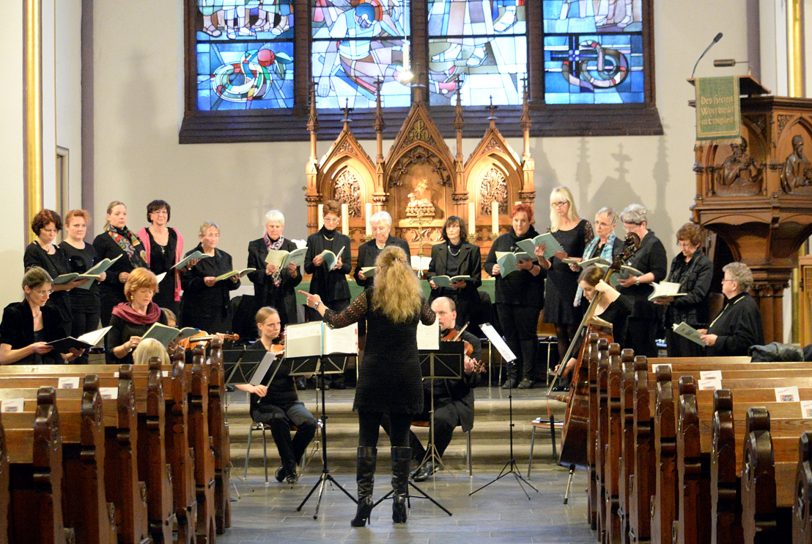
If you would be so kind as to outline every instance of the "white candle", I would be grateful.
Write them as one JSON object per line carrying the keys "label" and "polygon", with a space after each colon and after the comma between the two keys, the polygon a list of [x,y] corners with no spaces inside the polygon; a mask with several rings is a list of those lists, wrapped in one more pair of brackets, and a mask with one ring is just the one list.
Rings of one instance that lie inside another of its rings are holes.
{"label": "white candle", "polygon": [[347,202],[341,204],[342,230],[343,235],[349,235],[349,211]]}
{"label": "white candle", "polygon": [[323,204],[318,204],[318,217],[317,221],[318,227],[320,230],[322,228],[324,223],[323,218],[324,217],[323,210],[324,207]]}
{"label": "white candle", "polygon": [[365,203],[365,236],[371,236],[372,232],[371,218],[372,214],[372,203]]}
{"label": "white candle", "polygon": [[476,225],[475,206],[475,202],[468,202],[468,234],[472,236],[476,234]]}
{"label": "white candle", "polygon": [[491,204],[492,210],[492,234],[498,235],[499,231],[499,202],[495,200]]}

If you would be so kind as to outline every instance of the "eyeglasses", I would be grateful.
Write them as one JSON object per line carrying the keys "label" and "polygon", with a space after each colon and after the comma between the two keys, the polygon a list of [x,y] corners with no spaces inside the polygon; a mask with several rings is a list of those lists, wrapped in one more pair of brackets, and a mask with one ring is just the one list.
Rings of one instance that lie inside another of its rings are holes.
{"label": "eyeglasses", "polygon": [[554,207],[559,207],[564,206],[569,204],[569,201],[558,201],[554,202],[551,202],[551,206]]}

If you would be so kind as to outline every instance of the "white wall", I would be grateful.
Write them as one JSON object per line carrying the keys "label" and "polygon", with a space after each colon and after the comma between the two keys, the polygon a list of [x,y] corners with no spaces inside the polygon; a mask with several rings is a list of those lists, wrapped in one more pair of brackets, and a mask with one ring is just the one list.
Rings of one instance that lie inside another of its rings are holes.
{"label": "white wall", "polygon": [[[56,4],[56,19],[57,23],[55,41],[57,61],[53,71],[55,82],[55,123],[56,127],[55,144],[68,149],[70,153],[69,166],[70,192],[68,201],[70,208],[79,208],[81,203],[81,187],[82,159],[81,136],[82,119],[81,100],[81,32],[82,0],[53,0]],[[55,157],[55,152],[47,151],[45,157]]]}

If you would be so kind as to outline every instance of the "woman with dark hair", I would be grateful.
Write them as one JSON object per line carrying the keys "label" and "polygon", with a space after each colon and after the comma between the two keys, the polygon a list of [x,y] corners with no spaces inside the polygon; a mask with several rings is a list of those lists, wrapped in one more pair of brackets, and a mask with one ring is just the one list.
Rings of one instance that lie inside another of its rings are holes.
{"label": "woman with dark hair", "polygon": [[264,215],[265,233],[261,238],[249,242],[247,266],[256,270],[247,274],[254,287],[255,306],[257,309],[268,306],[278,310],[283,329],[287,324],[298,323],[295,292],[294,288],[302,282],[302,276],[300,268],[293,263],[282,269],[277,268],[273,263],[266,263],[267,254],[272,250],[281,250],[291,252],[297,249],[296,244],[291,240],[284,237],[285,217],[280,210],[270,210]]}
{"label": "woman with dark hair", "polygon": [[677,231],[676,236],[680,251],[672,260],[667,281],[680,284],[679,292],[686,295],[667,299],[659,299],[654,303],[667,305],[664,318],[668,357],[698,357],[704,354],[703,348],[681,336],[674,333],[672,326],[684,322],[697,329],[707,326],[707,301],[713,274],[712,264],[701,250],[703,236],[701,228],[693,223],[686,223]]}
{"label": "woman with dark hair", "polygon": [[140,267],[133,270],[129,275],[124,287],[124,291],[127,302],[120,303],[113,308],[110,324],[111,328],[106,336],[107,358],[108,363],[133,363],[132,351],[138,347],[142,337],[154,323],[168,324],[160,308],[153,300],[158,285],[156,276],[148,269]]}
{"label": "woman with dark hair", "polygon": [[[33,217],[31,227],[37,238],[27,246],[24,253],[24,269],[36,266],[41,267],[54,279],[61,275],[71,272],[70,265],[67,255],[60,246],[54,243],[55,238],[62,227],[62,220],[54,210],[42,209]],[[60,319],[60,327],[63,332],[62,337],[71,335],[72,327],[72,314],[68,291],[82,284],[84,280],[58,285],[52,285],[52,292],[47,304],[58,312]]]}
{"label": "woman with dark hair", "polygon": [[[447,297],[453,300],[456,306],[458,326],[463,326],[470,321],[479,304],[479,296],[478,289],[481,285],[481,255],[479,247],[467,241],[467,234],[464,220],[457,216],[449,216],[444,225],[441,234],[444,243],[436,244],[432,247],[430,263],[426,274],[431,288],[430,297],[430,302],[440,297]],[[449,287],[439,287],[431,278],[438,275],[446,275],[451,277],[459,275],[471,275],[471,280],[453,282]]]}
{"label": "woman with dark hair", "polygon": [[114,264],[107,270],[105,280],[100,282],[100,293],[101,301],[100,308],[102,325],[109,325],[113,307],[122,302],[126,302],[124,287],[130,272],[136,267],[146,267],[146,256],[144,246],[136,235],[127,226],[127,206],[121,201],[112,201],[107,208],[104,231],[95,237],[93,244],[98,260],[108,258],[112,260],[118,258]]}
{"label": "woman with dark hair", "polygon": [[[69,261],[70,272],[79,273],[84,273],[92,267],[97,261],[95,249],[92,244],[85,242],[85,238],[90,218],[89,213],[85,210],[69,210],[65,217],[65,227],[66,235],[61,246]],[[100,318],[100,306],[99,283],[94,281],[89,289],[79,288],[70,291],[70,300],[72,316],[72,326],[71,335],[76,337],[99,328]],[[106,273],[102,273],[97,281],[102,282],[106,279]]]}
{"label": "woman with dark hair", "polygon": [[[518,261],[516,271],[504,277],[500,266],[497,262],[497,253],[521,251],[516,244],[518,241],[534,237],[539,234],[533,227],[533,209],[528,203],[515,204],[511,211],[512,226],[508,232],[499,236],[493,243],[485,263],[485,271],[495,278],[495,304],[500,325],[508,345],[517,357],[513,364],[509,365],[508,376],[502,388],[532,388],[536,377],[536,368],[537,324],[540,311],[544,305],[544,271],[536,261],[526,259]],[[522,378],[520,383],[518,374],[521,367]]]}
{"label": "woman with dark hair", "polygon": [[165,273],[165,277],[161,280],[154,298],[155,303],[162,307],[168,308],[175,312],[178,311],[181,293],[180,270],[171,268],[182,259],[184,241],[179,231],[173,227],[167,227],[171,217],[171,206],[165,200],[153,200],[147,206],[147,219],[149,226],[138,230],[138,237],[143,245],[145,254],[145,259],[147,266],[156,276]]}
{"label": "woman with dark hair", "polygon": [[12,364],[20,361],[51,364],[70,362],[81,353],[76,352],[57,354],[47,342],[64,338],[60,316],[57,309],[47,305],[52,286],[52,278],[42,267],[32,266],[25,272],[22,282],[24,297],[23,301],[9,304],[5,307],[0,325],[0,365]]}
{"label": "woman with dark hair", "polygon": [[545,285],[545,293],[544,322],[555,325],[559,359],[563,359],[581,320],[582,308],[580,304],[576,305],[575,300],[578,284],[578,265],[564,263],[563,259],[570,257],[581,259],[587,246],[594,236],[592,226],[588,220],[580,218],[577,212],[572,194],[567,187],[554,188],[550,195],[550,207],[551,233],[564,250],[549,259],[544,258],[543,253],[537,252],[540,265],[547,271],[547,279]]}
{"label": "woman with dark hair", "polygon": [[182,273],[181,278],[183,289],[181,320],[183,326],[190,326],[213,333],[223,333],[231,330],[231,325],[227,320],[231,291],[240,287],[240,276],[234,276],[217,282],[216,277],[233,270],[232,257],[218,247],[220,236],[219,226],[215,222],[207,221],[202,224],[199,230],[200,243],[187,253],[199,251],[209,257],[202,258]]}
{"label": "woman with dark hair", "polygon": [[354,407],[359,417],[359,444],[357,454],[357,476],[358,489],[357,512],[350,525],[357,527],[368,523],[373,504],[372,499],[379,429],[385,414],[389,417],[392,466],[393,506],[393,522],[405,523],[407,519],[406,500],[411,454],[409,443],[409,433],[412,417],[423,410],[423,394],[417,348],[416,332],[418,323],[432,324],[436,316],[423,298],[420,285],[406,258],[405,251],[391,245],[382,251],[376,260],[375,283],[373,288],[366,290],[341,312],[326,307],[318,294],[307,294],[307,305],[322,316],[332,327],[340,328],[363,319],[367,319],[368,335],[355,396]]}
{"label": "woman with dark hair", "polygon": [[[346,276],[351,270],[351,250],[349,237],[341,233],[338,229],[341,223],[341,204],[335,200],[328,200],[323,205],[323,226],[315,233],[309,236],[307,240],[307,251],[304,264],[305,272],[312,275],[310,286],[310,293],[319,295],[324,302],[336,311],[342,310],[348,306],[350,301],[350,291]],[[332,269],[328,269],[321,255],[324,250],[330,250],[339,258]],[[307,308],[306,317],[308,321],[322,320],[316,311]]]}

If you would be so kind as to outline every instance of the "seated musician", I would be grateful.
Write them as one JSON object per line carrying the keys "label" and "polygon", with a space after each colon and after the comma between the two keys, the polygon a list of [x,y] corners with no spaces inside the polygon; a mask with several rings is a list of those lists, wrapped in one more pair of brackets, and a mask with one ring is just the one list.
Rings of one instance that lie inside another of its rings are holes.
{"label": "seated musician", "polygon": [[[316,419],[298,398],[293,379],[289,374],[290,368],[282,359],[279,367],[273,380],[269,385],[237,384],[236,388],[250,393],[250,412],[253,420],[270,426],[272,435],[282,462],[275,475],[278,482],[294,483],[298,480],[297,466],[315,434],[317,427]],[[259,309],[256,314],[256,322],[260,337],[249,349],[269,351],[278,351],[281,328],[281,317],[276,309],[267,306]],[[291,440],[290,425],[295,425],[298,429]]]}
{"label": "seated musician", "polygon": [[[612,324],[612,336],[618,341],[624,338],[627,319],[631,312],[633,303],[629,297],[622,295],[610,285],[603,281],[603,271],[598,266],[589,266],[581,272],[578,281],[584,296],[591,305],[597,293],[602,293],[600,300],[595,304],[593,316]],[[562,377],[565,377],[571,373],[577,364],[577,357],[580,351],[584,336],[582,333],[576,340],[576,345],[571,352],[572,356],[568,360],[562,372]]]}
{"label": "seated musician", "polygon": [[[471,344],[473,351],[470,356],[465,356],[463,378],[458,380],[445,379],[437,380],[423,380],[424,400],[424,413],[419,415],[414,419],[423,420],[430,420],[431,390],[434,390],[434,441],[437,452],[441,458],[451,441],[454,428],[460,425],[465,432],[472,430],[474,419],[474,388],[478,381],[477,363],[481,355],[481,345],[479,339],[465,330],[459,338]],[[438,319],[441,333],[443,337],[455,330],[457,315],[454,301],[446,297],[439,297],[432,302],[431,307]],[[411,475],[414,481],[423,481],[430,477],[438,468],[430,459]],[[413,459],[419,462],[425,457],[426,451],[417,436],[410,430],[410,443]]]}
{"label": "seated musician", "polygon": [[726,304],[720,313],[711,323],[708,329],[699,329],[708,356],[739,356],[748,355],[750,346],[764,344],[761,316],[757,302],[747,292],[753,285],[753,276],[751,271],[743,262],[732,262],[723,267],[722,291],[726,298]]}
{"label": "seated musician", "polygon": [[157,278],[148,268],[139,267],[134,269],[129,275],[124,286],[124,294],[127,301],[116,305],[113,309],[110,324],[111,328],[106,337],[107,363],[122,363],[133,364],[132,352],[138,345],[142,337],[154,323],[159,322],[166,325],[166,319],[159,306],[152,301],[158,285]]}
{"label": "seated musician", "polygon": [[53,285],[51,276],[43,269],[37,266],[32,266],[23,275],[22,286],[24,294],[24,301],[12,303],[5,307],[0,325],[0,364],[12,364],[20,361],[51,364],[69,362],[82,353],[76,351],[69,353],[56,354],[47,342],[64,338],[62,319],[57,309],[46,305]]}
{"label": "seated musician", "polygon": [[150,360],[154,357],[160,358],[162,365],[169,365],[171,361],[167,350],[162,343],[155,339],[151,338],[147,338],[140,341],[138,345],[132,353],[133,364],[138,365],[148,365]]}

